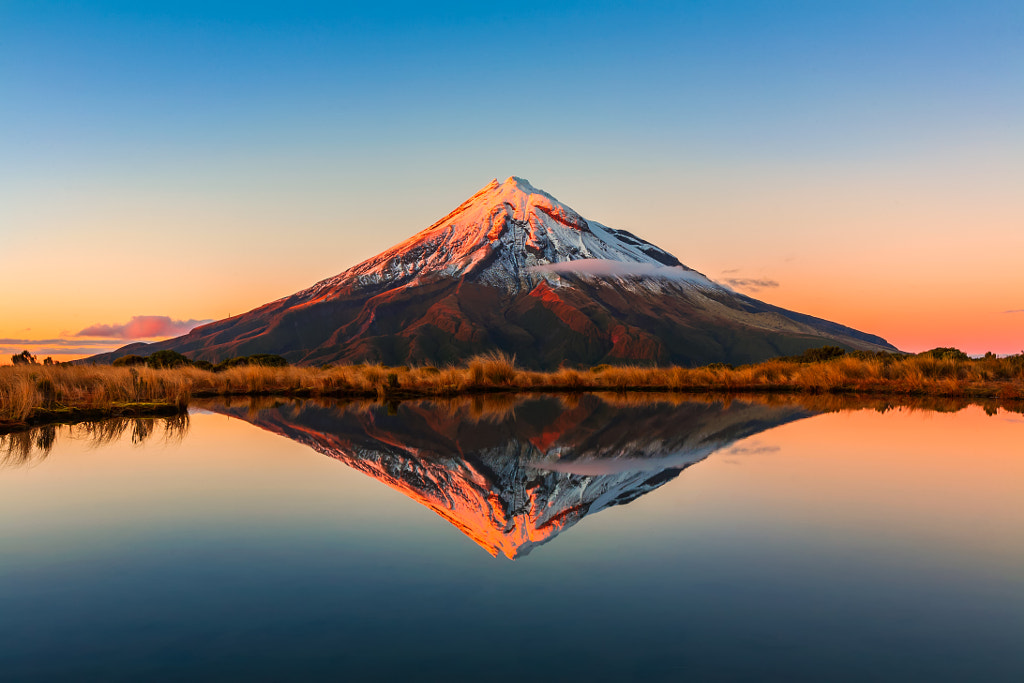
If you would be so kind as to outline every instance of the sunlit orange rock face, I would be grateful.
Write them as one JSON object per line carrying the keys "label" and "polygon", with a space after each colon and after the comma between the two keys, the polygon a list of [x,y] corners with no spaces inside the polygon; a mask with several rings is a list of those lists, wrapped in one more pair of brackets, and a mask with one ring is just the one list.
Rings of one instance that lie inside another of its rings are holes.
{"label": "sunlit orange rock face", "polygon": [[374,478],[436,512],[489,553],[514,559],[525,555],[586,516],[608,507],[625,504],[677,477],[682,470],[743,437],[809,414],[802,409],[733,402],[729,405],[699,402],[614,405],[588,394],[569,404],[554,398],[468,400],[453,403],[407,402],[389,411],[386,407],[299,403],[256,409],[218,405],[211,407],[307,445]]}
{"label": "sunlit orange rock face", "polygon": [[778,308],[737,293],[682,265],[675,256],[631,233],[591,221],[523,179],[512,177],[503,182],[493,181],[432,226],[376,256],[310,288],[240,315],[196,328],[185,336],[148,345],[132,345],[94,359],[102,363],[130,353],[145,354],[169,348],[197,360],[218,361],[231,357],[261,353],[279,354],[296,364],[380,362],[391,365],[458,362],[478,353],[499,350],[516,357],[521,366],[536,369],[618,362],[694,365],[715,362],[746,363],[829,344],[853,349],[894,350],[884,339],[832,323]]}

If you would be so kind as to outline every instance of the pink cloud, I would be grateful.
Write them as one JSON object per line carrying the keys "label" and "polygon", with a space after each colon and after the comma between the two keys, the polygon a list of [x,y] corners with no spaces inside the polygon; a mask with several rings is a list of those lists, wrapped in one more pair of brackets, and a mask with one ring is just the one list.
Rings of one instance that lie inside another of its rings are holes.
{"label": "pink cloud", "polygon": [[210,322],[210,320],[198,320],[176,321],[167,316],[134,316],[125,324],[95,324],[80,331],[73,336],[102,337],[124,339],[138,339],[160,337],[171,337],[185,334],[200,325]]}

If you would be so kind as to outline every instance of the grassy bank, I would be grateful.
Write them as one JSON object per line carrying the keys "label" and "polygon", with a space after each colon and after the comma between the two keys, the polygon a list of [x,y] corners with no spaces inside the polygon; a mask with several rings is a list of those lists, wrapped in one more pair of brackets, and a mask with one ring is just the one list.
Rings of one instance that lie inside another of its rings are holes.
{"label": "grassy bank", "polygon": [[754,392],[791,392],[811,394],[916,395],[1024,400],[1024,355],[1001,358],[968,359],[924,354],[915,356],[846,356],[809,363],[787,358],[737,368],[721,365],[698,368],[654,368],[609,366],[541,372],[518,369],[512,359],[499,355],[476,357],[463,366],[442,368],[365,365],[328,368],[246,365],[227,368],[219,372],[188,366],[173,368],[49,365],[0,366],[0,429],[10,430],[28,425],[110,415],[158,415],[184,411],[192,397],[256,395],[354,397],[388,400],[505,391],[622,391],[709,392],[727,394]]}

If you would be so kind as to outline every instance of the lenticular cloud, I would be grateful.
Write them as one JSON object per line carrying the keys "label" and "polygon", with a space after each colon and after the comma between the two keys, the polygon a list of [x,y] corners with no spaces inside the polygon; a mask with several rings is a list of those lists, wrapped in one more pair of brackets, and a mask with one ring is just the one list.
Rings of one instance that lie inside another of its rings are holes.
{"label": "lenticular cloud", "polygon": [[167,316],[134,316],[127,323],[110,325],[106,324],[98,324],[85,328],[74,335],[78,337],[102,337],[124,339],[139,339],[159,337],[170,337],[185,334],[200,325],[210,322],[210,320],[195,320],[191,319],[186,321],[174,320]]}
{"label": "lenticular cloud", "polygon": [[530,271],[540,273],[566,273],[599,277],[650,277],[710,284],[709,280],[698,272],[677,266],[660,266],[655,264],[626,262],[602,259],[580,259],[531,267]]}

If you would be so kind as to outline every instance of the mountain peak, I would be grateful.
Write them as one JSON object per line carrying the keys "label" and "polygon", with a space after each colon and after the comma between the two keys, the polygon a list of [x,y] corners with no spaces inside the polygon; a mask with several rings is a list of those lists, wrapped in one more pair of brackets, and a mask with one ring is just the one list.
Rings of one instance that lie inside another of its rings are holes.
{"label": "mountain peak", "polygon": [[[540,194],[548,197],[554,199],[550,194],[533,186],[527,179],[516,176],[509,176],[507,179],[498,185],[502,187],[510,187],[526,194]],[[497,183],[497,179],[495,179],[494,183]]]}
{"label": "mountain peak", "polygon": [[[699,364],[713,362],[746,363],[780,355],[793,355],[826,342],[854,349],[895,350],[881,338],[815,318],[777,308],[729,290],[680,263],[673,255],[630,232],[590,220],[521,177],[512,176],[501,182],[494,179],[437,222],[388,250],[312,287],[235,317],[199,327],[186,336],[150,345],[152,351],[167,349],[193,354],[194,359],[216,361],[233,356],[275,352],[294,362],[311,363],[376,361],[391,364],[454,362],[495,348],[514,355],[527,367],[556,368],[566,362],[588,365],[616,362]],[[108,360],[139,350],[128,347],[96,360]]]}
{"label": "mountain peak", "polygon": [[506,184],[511,183],[516,185],[520,187],[525,191],[532,191],[533,187],[531,183],[526,179],[521,177],[515,176],[510,176],[501,184]]}
{"label": "mountain peak", "polygon": [[533,270],[538,267],[578,260],[612,261],[652,268],[682,266],[674,256],[624,230],[616,230],[588,220],[549,193],[537,188],[524,178],[512,175],[502,182],[494,179],[442,219],[407,240],[329,280],[315,286],[307,292],[318,296],[326,287],[350,290],[386,285],[397,286],[438,278],[460,279],[465,278],[510,291],[533,287],[539,280],[554,277]]}
{"label": "mountain peak", "polygon": [[513,220],[528,221],[527,214],[532,206],[548,207],[549,210],[560,210],[579,216],[574,211],[547,191],[537,188],[527,179],[516,176],[510,176],[500,183],[497,178],[482,188],[454,211],[438,223],[443,223],[451,217],[463,212],[470,206],[485,206],[489,208],[506,204],[510,207]]}

